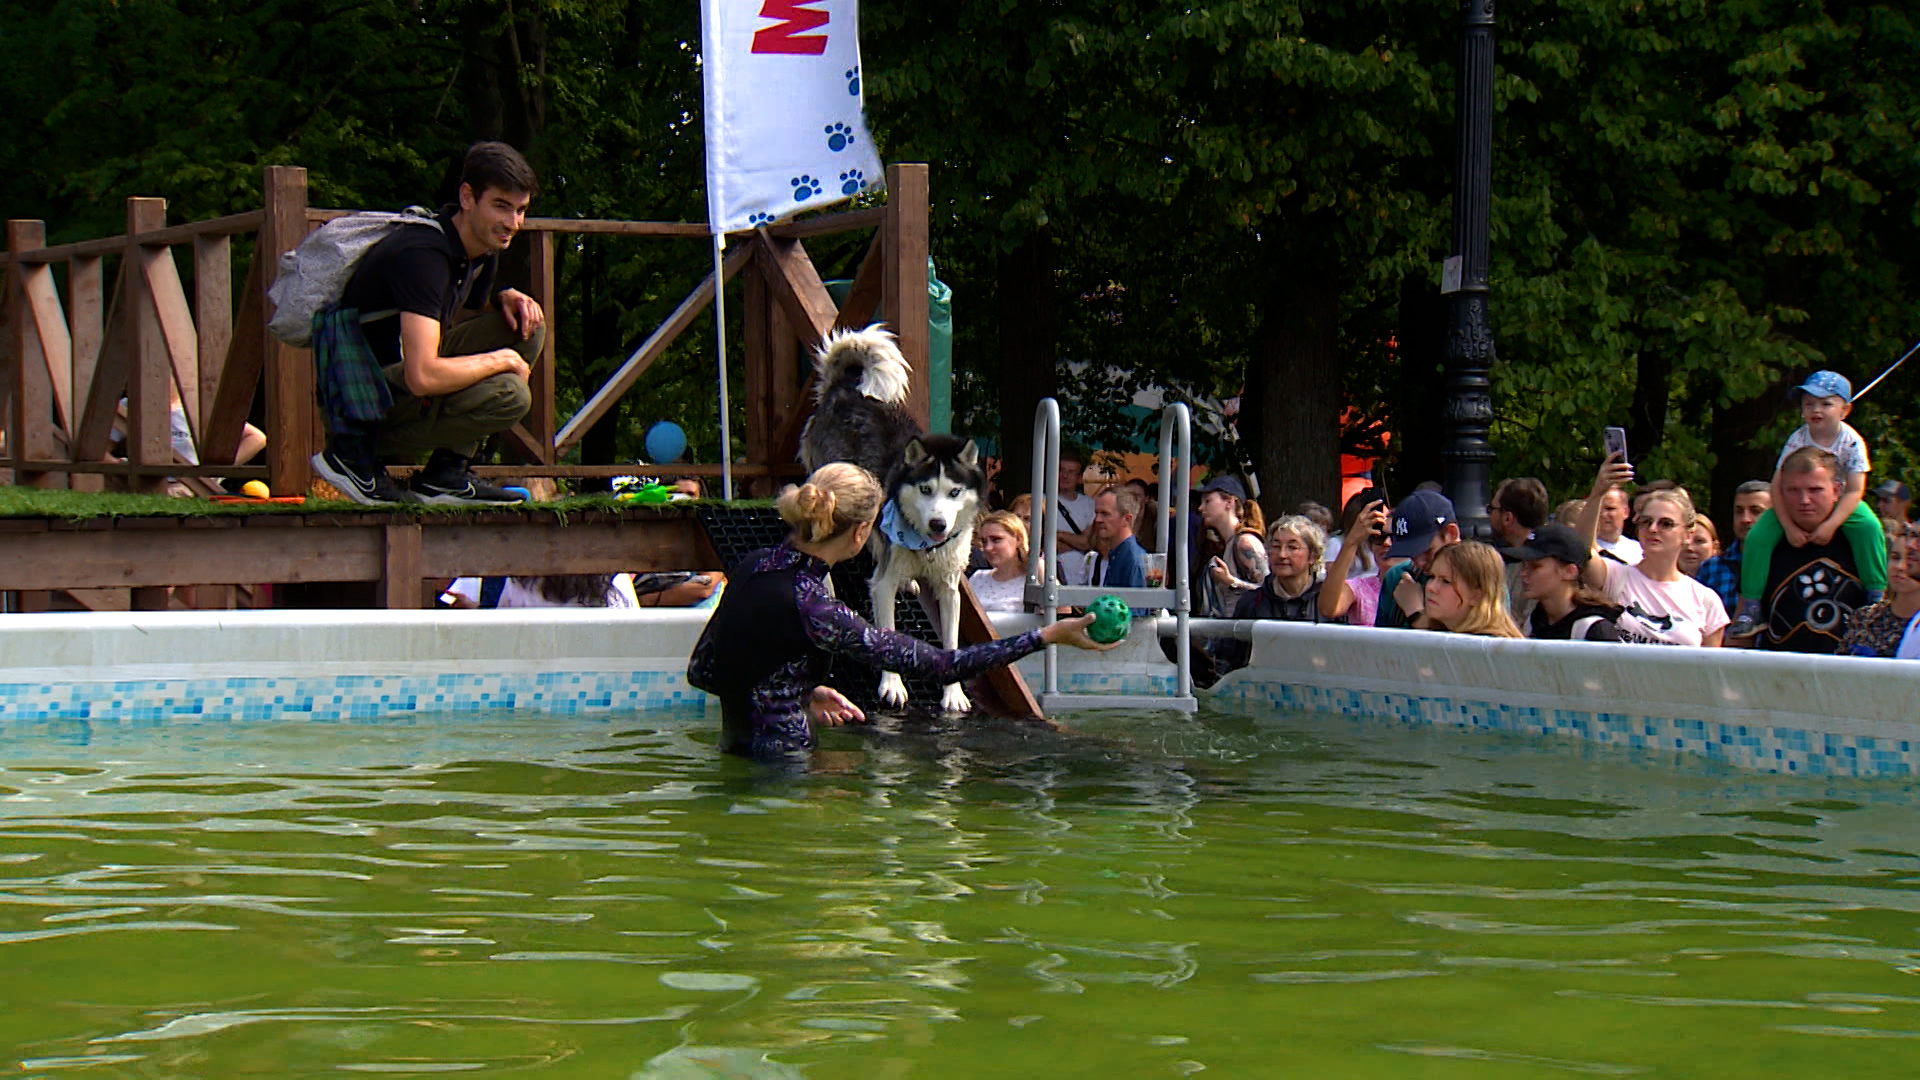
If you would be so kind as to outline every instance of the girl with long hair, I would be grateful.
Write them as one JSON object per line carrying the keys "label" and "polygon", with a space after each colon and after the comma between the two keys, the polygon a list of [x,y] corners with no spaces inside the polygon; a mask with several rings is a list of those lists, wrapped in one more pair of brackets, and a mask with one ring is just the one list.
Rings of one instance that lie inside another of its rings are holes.
{"label": "girl with long hair", "polygon": [[1476,541],[1457,541],[1440,548],[1432,558],[1424,595],[1425,605],[1420,619],[1427,627],[1465,634],[1517,639],[1523,637],[1508,611],[1504,561],[1496,549]]}

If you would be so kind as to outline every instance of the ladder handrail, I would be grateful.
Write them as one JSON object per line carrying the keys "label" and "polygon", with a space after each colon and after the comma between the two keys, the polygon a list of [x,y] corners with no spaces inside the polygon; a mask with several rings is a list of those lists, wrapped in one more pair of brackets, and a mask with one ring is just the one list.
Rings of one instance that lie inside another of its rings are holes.
{"label": "ladder handrail", "polygon": [[[1190,409],[1177,401],[1162,409],[1157,471],[1163,500],[1171,496],[1173,514],[1157,525],[1163,530],[1162,553],[1167,560],[1163,588],[1171,592],[1175,622],[1176,698],[1191,702],[1192,692],[1190,616],[1191,612],[1188,524],[1192,462]],[[1058,570],[1060,415],[1057,401],[1049,396],[1037,404],[1034,422],[1031,489],[1036,499],[1031,520],[1044,535],[1030,539],[1027,580],[1038,578],[1041,595],[1038,612],[1044,626],[1056,622],[1059,596]],[[1056,648],[1044,649],[1044,695],[1059,694]]]}

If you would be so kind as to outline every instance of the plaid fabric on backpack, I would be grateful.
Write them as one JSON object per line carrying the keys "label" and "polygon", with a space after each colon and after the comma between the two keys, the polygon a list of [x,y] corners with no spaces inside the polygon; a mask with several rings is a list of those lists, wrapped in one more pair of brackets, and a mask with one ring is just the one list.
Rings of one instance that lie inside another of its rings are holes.
{"label": "plaid fabric on backpack", "polygon": [[386,375],[365,336],[357,309],[335,307],[321,311],[313,317],[311,344],[316,367],[316,383],[321,406],[331,432],[338,434],[351,430],[350,424],[380,423],[394,402]]}

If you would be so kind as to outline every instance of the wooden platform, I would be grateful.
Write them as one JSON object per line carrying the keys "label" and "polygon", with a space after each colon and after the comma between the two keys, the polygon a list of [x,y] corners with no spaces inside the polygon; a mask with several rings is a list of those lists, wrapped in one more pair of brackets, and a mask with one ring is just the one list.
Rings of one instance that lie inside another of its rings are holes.
{"label": "wooden platform", "polygon": [[721,569],[721,562],[690,510],[680,507],[635,507],[574,510],[531,509],[456,513],[394,511],[238,514],[218,516],[119,516],[71,520],[49,517],[0,518],[0,591],[85,590],[176,586],[377,582],[379,600],[387,608],[421,608],[428,600],[423,583],[457,577]]}

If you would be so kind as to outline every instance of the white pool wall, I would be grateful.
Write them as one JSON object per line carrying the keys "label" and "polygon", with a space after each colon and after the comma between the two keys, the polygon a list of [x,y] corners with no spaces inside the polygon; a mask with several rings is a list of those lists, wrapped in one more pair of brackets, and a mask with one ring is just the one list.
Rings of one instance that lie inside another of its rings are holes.
{"label": "white pool wall", "polygon": [[[359,721],[410,713],[472,714],[511,711],[573,715],[707,707],[707,696],[685,684],[685,662],[707,619],[705,611],[542,610],[392,612],[342,611],[96,613],[10,616],[0,622],[0,737],[49,725],[154,725],[174,719]],[[1423,632],[1264,622],[1241,627],[1253,642],[1253,662],[1210,692],[1215,702],[1354,716],[1459,729],[1567,736],[1640,749],[1697,754],[1755,770],[1909,777],[1920,763],[1920,663],[1676,648],[1503,641]],[[1061,650],[1061,690],[1171,692],[1174,671],[1142,624],[1120,650],[1096,656]],[[1020,665],[1031,686],[1042,684],[1042,658],[1036,655]],[[1027,615],[995,618],[1003,634],[1037,623]]]}

